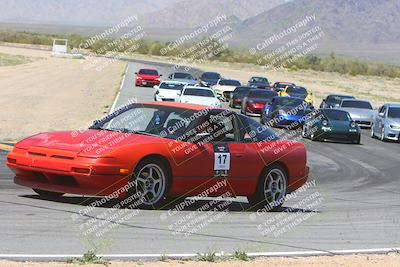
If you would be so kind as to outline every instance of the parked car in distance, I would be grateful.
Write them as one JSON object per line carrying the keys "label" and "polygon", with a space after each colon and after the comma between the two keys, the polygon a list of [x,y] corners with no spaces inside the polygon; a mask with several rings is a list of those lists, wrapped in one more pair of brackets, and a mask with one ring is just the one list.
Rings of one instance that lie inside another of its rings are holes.
{"label": "parked car in distance", "polygon": [[254,89],[254,87],[244,86],[239,86],[235,88],[235,89],[231,94],[231,96],[229,100],[229,107],[234,108],[240,108],[242,104],[242,100],[251,89]]}
{"label": "parked car in distance", "polygon": [[136,86],[149,86],[153,87],[155,85],[159,85],[160,83],[160,78],[162,75],[161,73],[160,75],[156,69],[144,68],[136,72],[135,83]]}
{"label": "parked car in distance", "polygon": [[272,86],[272,90],[276,91],[278,93],[286,88],[286,86],[295,86],[295,84],[290,82],[275,82]]}
{"label": "parked car in distance", "polygon": [[342,100],[345,99],[355,99],[355,97],[347,95],[342,95],[330,94],[332,95],[328,95],[325,99],[323,99],[320,105],[320,108],[335,108],[340,106]]}
{"label": "parked car in distance", "polygon": [[220,79],[212,88],[216,94],[218,98],[224,101],[229,101],[231,93],[235,90],[236,87],[241,86],[241,84],[238,80],[224,79]]}
{"label": "parked car in distance", "polygon": [[320,109],[311,113],[310,117],[309,115],[303,125],[302,135],[304,138],[308,138],[312,141],[337,140],[338,141],[348,141],[356,144],[360,144],[361,136],[361,130],[357,123],[352,119],[347,111],[337,109],[333,109]]}
{"label": "parked car in distance", "polygon": [[199,84],[202,86],[207,87],[211,87],[217,83],[221,78],[221,76],[219,73],[213,72],[204,72],[199,78]]}
{"label": "parked car in distance", "polygon": [[343,99],[340,105],[339,109],[343,110],[348,112],[353,120],[361,127],[370,128],[373,120],[374,114],[373,108],[369,101],[364,100],[352,99]]}
{"label": "parked car in distance", "polygon": [[221,107],[221,103],[214,93],[213,90],[207,87],[201,87],[187,86],[182,89],[180,93],[179,101],[177,101],[181,103],[192,104],[204,105],[206,106]]}
{"label": "parked car in distance", "polygon": [[385,104],[378,109],[378,114],[375,115],[371,128],[371,137],[374,138],[376,137],[383,141],[388,140],[396,141],[400,141],[400,103],[398,104]]}
{"label": "parked car in distance", "polygon": [[251,89],[246,95],[243,99],[242,102],[241,113],[245,115],[249,115],[260,116],[262,111],[263,110],[266,103],[268,102],[278,94],[275,91],[262,89]]}
{"label": "parked car in distance", "polygon": [[188,85],[187,83],[170,80],[166,80],[161,82],[160,85],[155,85],[154,88],[154,100],[157,101],[166,101],[175,102],[179,98],[179,94],[184,87]]}
{"label": "parked car in distance", "polygon": [[265,125],[269,125],[271,127],[283,127],[296,128],[302,125],[307,116],[313,109],[302,98],[290,97],[280,97],[278,96],[271,99],[265,106],[261,115],[261,123]]}
{"label": "parked car in distance", "polygon": [[180,82],[184,82],[188,84],[186,85],[193,85],[197,84],[197,80],[191,74],[187,72],[173,72],[175,73],[171,73],[168,77],[168,79]]}
{"label": "parked car in distance", "polygon": [[270,89],[270,85],[268,79],[264,77],[257,77],[255,76],[250,78],[247,85],[253,87],[261,89]]}

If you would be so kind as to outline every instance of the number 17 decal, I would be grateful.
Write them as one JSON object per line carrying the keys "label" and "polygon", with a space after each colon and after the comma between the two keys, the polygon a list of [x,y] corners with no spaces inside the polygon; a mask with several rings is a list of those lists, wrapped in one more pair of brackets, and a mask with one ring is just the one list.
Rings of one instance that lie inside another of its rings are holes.
{"label": "number 17 decal", "polygon": [[230,168],[230,153],[227,144],[218,144],[214,145],[214,172],[215,176],[228,176]]}
{"label": "number 17 decal", "polygon": [[215,152],[217,153],[214,153],[215,158],[214,161],[214,170],[229,170],[230,168],[230,153],[221,153]]}

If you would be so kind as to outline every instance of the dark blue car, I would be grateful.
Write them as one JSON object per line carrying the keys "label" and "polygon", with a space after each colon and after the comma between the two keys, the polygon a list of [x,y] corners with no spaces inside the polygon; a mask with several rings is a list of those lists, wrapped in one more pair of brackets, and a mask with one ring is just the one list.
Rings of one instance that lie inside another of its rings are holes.
{"label": "dark blue car", "polygon": [[275,97],[266,104],[262,112],[261,117],[261,123],[267,125],[271,127],[281,127],[296,128],[302,126],[307,116],[313,109],[301,98],[291,97]]}

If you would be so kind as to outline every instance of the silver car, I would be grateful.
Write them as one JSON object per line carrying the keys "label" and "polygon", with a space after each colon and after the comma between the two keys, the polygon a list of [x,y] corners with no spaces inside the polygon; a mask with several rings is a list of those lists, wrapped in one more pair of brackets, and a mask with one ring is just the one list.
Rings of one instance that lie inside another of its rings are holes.
{"label": "silver car", "polygon": [[190,86],[195,86],[193,85],[197,84],[197,81],[190,73],[186,72],[174,72],[176,73],[171,73],[168,77],[170,80],[178,82],[183,82]]}
{"label": "silver car", "polygon": [[383,141],[387,140],[400,141],[400,104],[385,104],[379,108],[378,113],[374,118],[373,123],[371,129],[371,137],[373,138],[377,137]]}
{"label": "silver car", "polygon": [[340,105],[339,109],[347,111],[350,115],[354,122],[355,121],[360,127],[369,128],[370,128],[374,117],[374,111],[372,106],[369,101],[364,100],[352,99],[343,99]]}

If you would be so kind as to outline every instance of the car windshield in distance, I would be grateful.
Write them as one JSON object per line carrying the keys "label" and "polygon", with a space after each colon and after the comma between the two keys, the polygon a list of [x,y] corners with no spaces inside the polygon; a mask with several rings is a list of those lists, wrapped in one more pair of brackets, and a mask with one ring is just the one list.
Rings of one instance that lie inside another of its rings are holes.
{"label": "car windshield in distance", "polygon": [[162,82],[159,87],[161,89],[178,90],[179,90],[183,89],[184,85],[185,84],[173,83]]}
{"label": "car windshield in distance", "polygon": [[343,100],[342,103],[341,107],[346,108],[353,108],[364,109],[368,109],[372,110],[373,109],[371,104],[370,103],[366,101],[350,100]]}
{"label": "car windshield in distance", "polygon": [[354,97],[350,96],[331,95],[327,97],[326,102],[329,103],[336,104],[340,104],[343,99],[354,99]]}
{"label": "car windshield in distance", "polygon": [[235,80],[222,80],[218,83],[221,85],[228,86],[239,86],[241,85],[239,81]]}
{"label": "car windshield in distance", "polygon": [[194,79],[193,76],[189,73],[174,73],[174,78],[177,79],[188,79],[192,80]]}
{"label": "car windshield in distance", "polygon": [[328,109],[323,111],[324,115],[328,120],[337,121],[350,121],[351,119],[348,113],[348,112],[340,110],[336,110],[332,109],[330,110]]}
{"label": "car windshield in distance", "polygon": [[253,98],[272,98],[278,95],[277,94],[277,93],[273,91],[267,90],[251,90],[248,95],[248,97]]}
{"label": "car windshield in distance", "polygon": [[220,74],[212,72],[205,72],[207,73],[203,73],[201,77],[203,79],[217,80],[221,78]]}
{"label": "car windshield in distance", "polygon": [[300,94],[307,94],[307,90],[305,88],[301,87],[297,87],[289,86],[287,89],[287,93]]}
{"label": "car windshield in distance", "polygon": [[304,104],[304,100],[295,98],[284,97],[286,98],[278,98],[277,101],[277,105],[283,107],[283,106],[288,107],[296,107]]}
{"label": "car windshield in distance", "polygon": [[251,80],[251,82],[256,83],[268,84],[269,83],[267,79],[262,77],[253,77]]}
{"label": "car windshield in distance", "polygon": [[388,111],[388,118],[399,119],[400,119],[400,107],[390,107]]}
{"label": "car windshield in distance", "polygon": [[158,76],[158,71],[156,70],[146,69],[143,69],[139,70],[138,74],[147,75]]}
{"label": "car windshield in distance", "polygon": [[234,93],[240,94],[244,94],[251,90],[252,89],[254,88],[252,87],[236,87],[234,91]]}
{"label": "car windshield in distance", "polygon": [[184,90],[183,95],[188,96],[193,96],[210,97],[214,97],[214,93],[210,90],[204,89],[192,88],[188,88]]}

